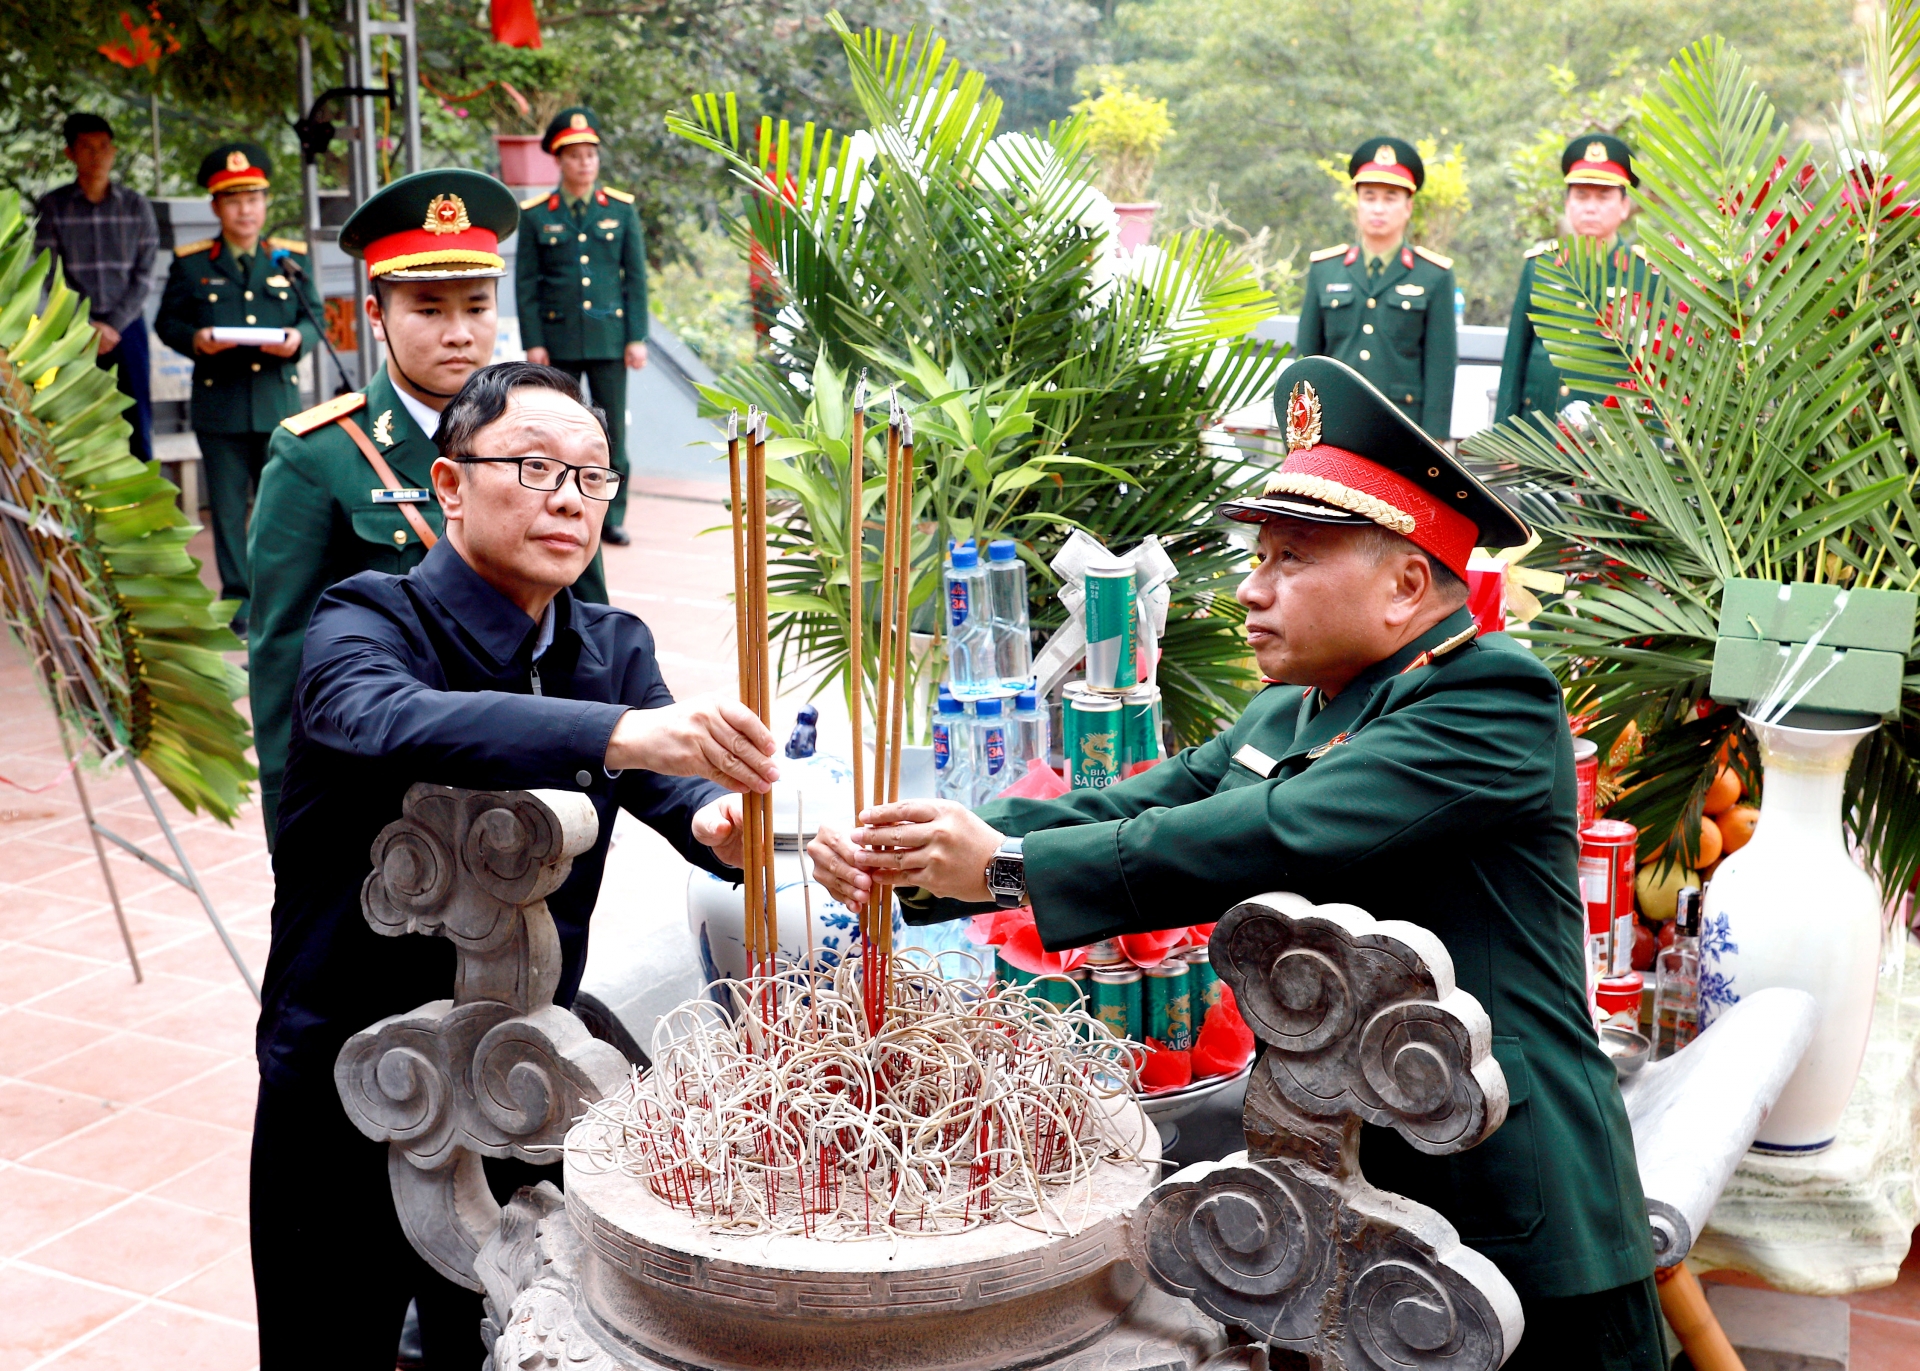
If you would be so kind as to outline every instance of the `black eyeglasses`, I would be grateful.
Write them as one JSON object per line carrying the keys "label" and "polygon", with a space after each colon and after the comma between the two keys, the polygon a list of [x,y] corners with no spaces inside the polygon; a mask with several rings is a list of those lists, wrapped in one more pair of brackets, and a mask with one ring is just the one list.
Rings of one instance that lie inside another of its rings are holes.
{"label": "black eyeglasses", "polygon": [[606,467],[568,464],[542,456],[509,456],[493,457],[466,455],[452,459],[464,464],[483,463],[517,465],[519,483],[527,488],[543,492],[552,492],[561,488],[569,473],[577,473],[576,484],[582,495],[588,498],[604,501],[612,499],[621,486],[624,477],[616,471]]}

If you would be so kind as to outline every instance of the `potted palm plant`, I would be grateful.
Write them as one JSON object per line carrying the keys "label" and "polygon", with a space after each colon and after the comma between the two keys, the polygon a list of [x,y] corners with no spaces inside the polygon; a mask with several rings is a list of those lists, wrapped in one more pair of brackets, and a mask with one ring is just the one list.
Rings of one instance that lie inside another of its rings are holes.
{"label": "potted palm plant", "polygon": [[[997,133],[1001,105],[979,76],[944,60],[940,42],[851,33],[833,14],[868,127],[847,135],[741,118],[732,96],[701,95],[669,127],[724,159],[747,191],[731,230],[769,268],[777,300],[767,357],[730,371],[704,393],[714,412],[756,404],[772,416],[769,483],[792,498],[774,528],[785,554],[774,568],[774,626],[783,664],[849,681],[843,606],[851,566],[864,567],[867,612],[879,612],[877,529],[849,539],[846,521],[848,379],[864,372],[873,396],[893,386],[915,413],[923,468],[914,603],[931,603],[948,537],[1017,537],[1029,564],[1033,619],[1044,632],[1063,618],[1046,563],[1075,526],[1119,550],[1155,534],[1170,542],[1182,569],[1163,642],[1159,681],[1175,737],[1198,742],[1244,706],[1256,684],[1231,591],[1245,557],[1205,515],[1224,492],[1257,475],[1222,462],[1201,437],[1211,419],[1270,391],[1279,358],[1251,335],[1275,305],[1220,235],[1202,231],[1175,236],[1150,254],[1118,255],[1105,200],[1094,187],[1084,116],[1037,135]],[[877,469],[869,465],[866,491],[877,500]]]}
{"label": "potted palm plant", "polygon": [[[1539,553],[1569,575],[1569,591],[1535,617],[1525,636],[1557,671],[1605,756],[1624,736],[1639,735],[1637,756],[1623,749],[1611,815],[1638,825],[1642,863],[1697,863],[1704,804],[1725,760],[1751,791],[1767,761],[1762,813],[1777,812],[1710,882],[1702,950],[1705,1014],[1767,984],[1799,984],[1823,1000],[1823,1029],[1760,1138],[1792,1150],[1830,1140],[1864,1050],[1883,900],[1906,892],[1920,867],[1920,716],[1911,659],[1912,591],[1920,586],[1920,512],[1914,498],[1919,417],[1912,282],[1920,266],[1920,223],[1906,199],[1920,173],[1920,13],[1896,4],[1868,44],[1869,97],[1835,132],[1841,156],[1823,163],[1807,143],[1796,146],[1737,54],[1711,39],[1678,56],[1642,108],[1643,250],[1655,270],[1644,295],[1613,295],[1602,251],[1578,244],[1538,276],[1533,316],[1558,364],[1606,400],[1488,430],[1469,444],[1547,541]],[[1877,600],[1860,652],[1894,650],[1891,683],[1852,694],[1805,668],[1849,604],[1856,621]],[[1780,717],[1772,706],[1796,697],[1828,713]],[[1874,881],[1859,880],[1848,849],[1860,853]],[[1825,606],[1817,612],[1759,612],[1773,605]]]}

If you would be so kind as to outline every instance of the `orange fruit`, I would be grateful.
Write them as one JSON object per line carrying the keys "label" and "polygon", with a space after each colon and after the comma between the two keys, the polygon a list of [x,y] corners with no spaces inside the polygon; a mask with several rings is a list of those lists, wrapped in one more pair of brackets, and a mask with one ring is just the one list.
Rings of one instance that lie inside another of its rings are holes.
{"label": "orange fruit", "polygon": [[1750,805],[1738,805],[1728,810],[1715,821],[1722,832],[1724,852],[1729,855],[1747,844],[1760,817],[1760,810]]}
{"label": "orange fruit", "polygon": [[1721,857],[1724,847],[1723,835],[1714,818],[1702,816],[1697,855],[1692,865],[1697,869],[1710,866]]}
{"label": "orange fruit", "polygon": [[1722,767],[1708,789],[1703,804],[1703,812],[1709,816],[1718,816],[1732,807],[1740,799],[1742,787],[1736,773],[1729,767]]}

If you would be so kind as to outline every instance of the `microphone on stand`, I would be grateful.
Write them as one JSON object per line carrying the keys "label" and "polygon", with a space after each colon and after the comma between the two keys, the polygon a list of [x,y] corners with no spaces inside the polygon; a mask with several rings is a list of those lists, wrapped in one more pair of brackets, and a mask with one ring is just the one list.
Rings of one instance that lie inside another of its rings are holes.
{"label": "microphone on stand", "polygon": [[[320,341],[333,364],[340,382],[336,395],[348,393],[351,388],[347,383],[347,373],[330,341],[326,324],[323,320],[315,318],[303,291],[296,288],[293,293],[298,308],[315,327]],[[309,280],[308,274],[287,248],[275,248],[270,254],[270,259],[278,269],[298,283]]]}

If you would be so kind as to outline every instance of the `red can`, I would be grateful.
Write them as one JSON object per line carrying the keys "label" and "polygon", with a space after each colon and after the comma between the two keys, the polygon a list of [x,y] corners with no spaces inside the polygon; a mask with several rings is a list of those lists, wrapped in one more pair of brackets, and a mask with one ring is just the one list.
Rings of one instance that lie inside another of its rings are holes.
{"label": "red can", "polygon": [[1598,985],[1596,997],[1599,1009],[1609,1017],[1618,1013],[1627,1012],[1638,1018],[1643,998],[1644,978],[1638,973],[1629,971],[1625,975],[1605,977]]}
{"label": "red can", "polygon": [[1622,821],[1600,818],[1582,829],[1579,874],[1587,915],[1588,985],[1590,1002],[1599,979],[1630,971],[1634,901],[1636,826]]}
{"label": "red can", "polygon": [[1595,822],[1599,768],[1597,744],[1584,737],[1575,737],[1572,741],[1575,767],[1577,812],[1579,829],[1584,830]]}

